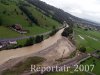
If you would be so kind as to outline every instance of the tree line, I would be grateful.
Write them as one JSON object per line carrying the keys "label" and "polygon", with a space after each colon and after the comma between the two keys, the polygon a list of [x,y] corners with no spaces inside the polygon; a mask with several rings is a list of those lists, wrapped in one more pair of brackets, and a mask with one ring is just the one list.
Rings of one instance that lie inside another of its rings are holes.
{"label": "tree line", "polygon": [[39,0],[28,0],[26,1],[34,5],[45,12],[44,14],[47,16],[52,15],[52,18],[56,20],[61,23],[63,23],[65,20],[70,26],[74,26],[73,25],[74,22],[69,18],[71,17],[75,17],[73,16],[68,13],[63,11],[64,10],[59,9],[47,4],[46,3]]}
{"label": "tree line", "polygon": [[38,35],[35,37],[31,37],[28,39],[27,40],[24,46],[29,46],[42,42],[44,40],[44,36],[42,35]]}
{"label": "tree line", "polygon": [[[29,46],[42,42],[44,39],[44,35],[38,35],[35,37],[31,37],[28,39],[27,40],[24,46]],[[51,32],[45,35],[47,35],[52,36],[56,34],[59,29],[53,29],[52,32]]]}
{"label": "tree line", "polygon": [[31,22],[37,24],[35,25],[39,25],[38,22],[38,21],[32,14],[24,5],[20,5],[19,7],[28,17],[31,21]]}

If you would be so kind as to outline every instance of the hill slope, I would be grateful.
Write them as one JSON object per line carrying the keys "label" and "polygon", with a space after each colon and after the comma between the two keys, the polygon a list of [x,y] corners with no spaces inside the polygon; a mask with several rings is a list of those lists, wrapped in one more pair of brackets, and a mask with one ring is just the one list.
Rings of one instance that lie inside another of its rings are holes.
{"label": "hill slope", "polygon": [[[21,34],[14,31],[9,28],[9,26],[13,25],[14,24],[19,24],[21,25],[23,29],[30,31],[26,34],[24,35],[29,35],[27,36],[38,34],[49,31],[53,29],[53,27],[57,27],[61,24],[59,23],[58,22],[54,20],[49,17],[46,16],[38,10],[36,9],[38,8],[25,1],[19,0],[15,1],[17,0],[0,0],[0,31],[1,29],[2,28],[4,28],[4,30],[2,29],[2,33],[0,32],[0,38],[9,38],[22,36]],[[21,11],[20,6],[22,6],[26,9],[29,14],[25,13],[27,12],[22,10]],[[11,35],[6,35],[4,36],[3,34],[6,34],[6,31],[9,31],[10,29],[10,33],[9,34]],[[34,20],[34,19],[37,20],[37,25]],[[33,19],[33,20],[28,16],[30,15]]]}
{"label": "hill slope", "polygon": [[73,24],[70,22],[77,23],[81,23],[87,25],[98,25],[100,24],[96,23],[86,20],[79,18],[68,13],[60,9],[59,9],[47,4],[46,3],[39,0],[28,0],[26,1],[34,5],[43,10],[45,14],[49,16],[48,14],[52,15],[52,19],[53,18],[62,23],[64,22],[62,21],[67,21],[67,24],[68,22],[71,26]]}

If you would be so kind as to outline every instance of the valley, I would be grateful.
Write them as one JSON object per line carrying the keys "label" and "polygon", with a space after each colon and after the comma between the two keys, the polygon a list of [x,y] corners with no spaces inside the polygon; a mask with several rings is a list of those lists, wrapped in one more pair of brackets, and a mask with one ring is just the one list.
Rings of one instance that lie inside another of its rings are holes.
{"label": "valley", "polygon": [[[99,23],[95,23],[84,19],[79,18],[70,14],[59,8],[57,8],[39,0],[0,0],[0,75],[67,75],[98,75],[100,74],[99,70],[100,64],[100,28]],[[64,73],[61,68],[61,72],[56,72],[56,70],[54,67],[54,71],[50,70],[49,72],[45,70],[43,74],[41,74],[41,71],[35,72],[31,72],[31,65],[36,65],[36,69],[38,67],[49,67],[49,68],[53,66],[63,67],[65,65],[70,68],[68,72],[65,68]],[[92,71],[86,71],[85,72],[86,68],[84,70],[84,65],[94,65],[94,67]],[[73,65],[77,65],[82,67],[79,67],[78,71],[75,70],[76,67]]]}

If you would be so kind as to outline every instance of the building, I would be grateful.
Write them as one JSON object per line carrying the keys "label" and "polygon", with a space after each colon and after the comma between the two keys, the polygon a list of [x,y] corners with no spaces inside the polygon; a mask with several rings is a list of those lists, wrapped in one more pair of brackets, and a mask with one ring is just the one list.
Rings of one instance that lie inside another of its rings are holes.
{"label": "building", "polygon": [[19,24],[15,24],[11,26],[13,27],[13,28],[17,30],[22,30],[22,26]]}
{"label": "building", "polygon": [[4,47],[3,46],[0,41],[0,48]]}
{"label": "building", "polygon": [[25,34],[29,32],[28,30],[24,30],[20,24],[15,24],[11,26],[12,29],[17,32],[21,34]]}
{"label": "building", "polygon": [[13,44],[11,45],[16,44],[17,44],[17,41],[9,41],[9,44]]}
{"label": "building", "polygon": [[12,45],[16,45],[17,43],[17,41],[4,41],[0,42],[0,49],[5,48]]}

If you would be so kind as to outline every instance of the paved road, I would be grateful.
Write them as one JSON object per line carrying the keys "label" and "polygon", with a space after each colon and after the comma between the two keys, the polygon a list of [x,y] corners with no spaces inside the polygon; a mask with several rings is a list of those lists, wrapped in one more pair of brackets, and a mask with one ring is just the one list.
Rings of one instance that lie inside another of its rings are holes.
{"label": "paved road", "polygon": [[[35,36],[23,36],[15,38],[10,38],[4,39],[0,39],[0,42],[7,41],[15,41],[19,40],[26,39],[37,36],[36,34]],[[40,35],[46,35],[50,33],[51,31],[48,32],[40,34],[37,35]]]}
{"label": "paved road", "polygon": [[[38,35],[47,35],[53,31],[49,31],[44,33],[43,33],[32,36],[23,36],[15,38],[10,38],[0,39],[0,42],[7,41],[15,41],[19,40],[26,39],[37,36]],[[63,28],[65,26],[62,26],[58,28],[59,30]]]}

